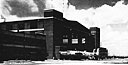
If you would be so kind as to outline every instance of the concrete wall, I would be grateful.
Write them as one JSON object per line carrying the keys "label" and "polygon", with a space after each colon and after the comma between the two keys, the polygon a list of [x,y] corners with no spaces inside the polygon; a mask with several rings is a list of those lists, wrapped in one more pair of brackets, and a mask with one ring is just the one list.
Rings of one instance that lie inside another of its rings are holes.
{"label": "concrete wall", "polygon": [[[51,59],[54,57],[59,56],[55,54],[58,53],[59,49],[62,49],[61,48],[61,46],[67,46],[67,49],[72,48],[84,49],[91,50],[94,48],[94,44],[91,41],[94,39],[90,39],[93,37],[90,37],[90,33],[89,33],[90,31],[86,28],[85,28],[81,25],[79,23],[77,24],[78,23],[74,21],[74,22],[69,21],[61,18],[61,19],[54,17],[49,18],[45,17],[47,18],[42,19],[44,18],[41,19],[29,20],[14,22],[6,23],[2,24],[1,28],[4,29],[6,29],[7,26],[5,26],[6,24],[13,25],[12,28],[13,29],[20,29],[18,28],[20,23],[24,24],[20,26],[23,26],[25,30],[26,29],[33,28],[32,26],[31,28],[31,24],[37,25],[36,26],[35,28],[44,28],[44,30],[40,31],[37,32],[42,32],[45,36],[46,34],[46,44],[48,56],[48,57],[46,58]],[[69,41],[68,40],[68,44],[63,44],[63,39],[64,37],[62,36],[66,35],[69,37],[67,37]],[[79,39],[78,40],[78,44],[73,45],[72,43],[72,39],[75,38]],[[84,44],[82,44],[82,38],[86,38],[86,43]],[[26,32],[24,33],[31,34],[31,32],[30,32]],[[56,50],[56,46],[59,46],[60,47],[58,50],[58,47]],[[79,27],[76,27],[74,26],[78,26]],[[34,31],[33,33],[35,33]],[[75,25],[74,24],[75,22]]]}
{"label": "concrete wall", "polygon": [[30,31],[25,32],[21,32],[21,33],[30,34],[35,34],[35,32],[42,32],[44,36],[45,34],[46,36],[46,44],[48,55],[48,57],[46,58],[51,59],[53,58],[53,19],[55,18],[46,18],[44,19],[39,19],[31,20],[17,21],[12,22],[8,23],[10,22],[2,23],[0,25],[1,25],[0,28],[3,30],[8,30],[6,31],[13,30],[19,30],[21,27],[22,31],[24,29],[33,29],[40,28],[44,28],[44,30],[38,31],[34,31],[30,32]]}
{"label": "concrete wall", "polygon": [[50,59],[54,58],[53,57],[53,19],[47,19],[49,20],[45,20],[44,23],[44,34],[46,34],[46,40],[47,50],[48,54],[49,54],[47,58]]}

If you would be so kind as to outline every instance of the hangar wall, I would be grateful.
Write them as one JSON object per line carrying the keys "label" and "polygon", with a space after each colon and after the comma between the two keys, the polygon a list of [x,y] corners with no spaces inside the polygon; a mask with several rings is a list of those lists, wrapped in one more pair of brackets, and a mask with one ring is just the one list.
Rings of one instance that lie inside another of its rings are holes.
{"label": "hangar wall", "polygon": [[[8,31],[16,32],[20,33],[29,34],[34,35],[32,34],[46,35],[46,44],[48,55],[47,59],[53,59],[51,58],[56,57],[56,53],[58,53],[59,50],[84,50],[91,51],[95,48],[94,39],[95,39],[91,34],[90,30],[85,27],[76,21],[73,21],[67,20],[62,17],[63,15],[63,14],[55,10],[51,9],[52,10],[47,10],[44,12],[45,17],[43,18],[27,20],[17,21],[10,22],[6,22],[0,23],[0,29]],[[58,47],[60,48],[55,48]],[[58,51],[56,51],[57,49]],[[56,15],[57,14],[59,15]]]}

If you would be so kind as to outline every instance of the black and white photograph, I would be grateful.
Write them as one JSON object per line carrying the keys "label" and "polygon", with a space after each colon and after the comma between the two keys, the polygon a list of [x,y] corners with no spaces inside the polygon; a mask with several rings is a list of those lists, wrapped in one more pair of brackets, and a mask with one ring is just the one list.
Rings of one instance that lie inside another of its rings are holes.
{"label": "black and white photograph", "polygon": [[110,64],[108,65],[117,64],[128,64],[128,0],[0,0],[0,65],[80,65],[93,64],[91,65],[100,64]]}

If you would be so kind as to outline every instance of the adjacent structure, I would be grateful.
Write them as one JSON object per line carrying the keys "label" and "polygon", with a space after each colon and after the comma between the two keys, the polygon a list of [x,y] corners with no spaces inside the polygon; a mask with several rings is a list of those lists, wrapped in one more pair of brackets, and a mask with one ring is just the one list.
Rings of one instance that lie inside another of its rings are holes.
{"label": "adjacent structure", "polygon": [[95,49],[100,48],[100,28],[96,27],[92,27],[90,28],[91,34],[95,40],[94,42],[95,44]]}

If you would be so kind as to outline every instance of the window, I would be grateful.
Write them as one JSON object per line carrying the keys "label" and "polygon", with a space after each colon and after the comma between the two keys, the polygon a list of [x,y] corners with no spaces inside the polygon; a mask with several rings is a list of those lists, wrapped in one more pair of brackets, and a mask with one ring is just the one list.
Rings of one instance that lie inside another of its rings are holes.
{"label": "window", "polygon": [[31,23],[30,21],[30,28],[32,29],[36,29],[37,27],[37,22],[36,21],[32,21]]}
{"label": "window", "polygon": [[18,28],[18,24],[13,24],[12,27],[13,30],[17,30]]}
{"label": "window", "polygon": [[96,34],[96,31],[91,31],[91,34],[94,35]]}
{"label": "window", "polygon": [[37,24],[37,28],[44,28],[44,22],[38,22]]}
{"label": "window", "polygon": [[63,43],[68,43],[68,39],[63,39]]}
{"label": "window", "polygon": [[11,30],[12,28],[12,24],[7,24],[6,27],[7,30]]}
{"label": "window", "polygon": [[72,44],[78,44],[78,39],[72,39]]}
{"label": "window", "polygon": [[25,25],[24,27],[24,23],[19,23],[17,24],[19,29],[24,29]]}
{"label": "window", "polygon": [[82,42],[83,44],[86,43],[86,39],[84,38],[82,38]]}

